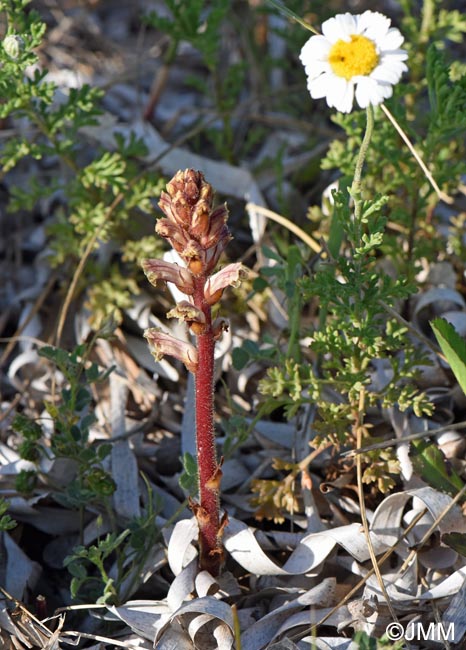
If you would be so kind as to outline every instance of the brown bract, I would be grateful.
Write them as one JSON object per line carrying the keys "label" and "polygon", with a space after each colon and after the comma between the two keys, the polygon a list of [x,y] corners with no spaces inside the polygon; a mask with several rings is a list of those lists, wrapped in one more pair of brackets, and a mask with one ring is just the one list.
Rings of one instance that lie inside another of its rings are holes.
{"label": "brown bract", "polygon": [[225,247],[231,238],[226,222],[228,217],[228,211],[225,204],[213,209],[213,192],[211,186],[206,182],[202,173],[191,169],[179,171],[167,185],[167,192],[162,193],[159,205],[166,217],[159,220],[156,227],[157,233],[166,238],[186,263],[190,271],[196,276],[207,275],[213,271]]}

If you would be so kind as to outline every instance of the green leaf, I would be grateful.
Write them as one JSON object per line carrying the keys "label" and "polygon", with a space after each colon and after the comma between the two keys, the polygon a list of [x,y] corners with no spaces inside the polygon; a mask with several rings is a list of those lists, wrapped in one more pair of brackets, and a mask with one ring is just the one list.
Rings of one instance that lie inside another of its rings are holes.
{"label": "green leaf", "polygon": [[273,260],[280,263],[283,263],[283,260],[281,256],[274,250],[267,246],[262,246],[262,252],[265,257]]}
{"label": "green leaf", "polygon": [[4,531],[9,530],[13,528],[17,525],[15,521],[11,518],[7,512],[8,508],[10,504],[2,498],[0,498],[0,531]]}
{"label": "green leaf", "polygon": [[67,568],[71,575],[75,578],[79,579],[83,579],[87,577],[87,573],[85,568],[82,564],[78,562],[72,557],[68,556],[65,560],[64,564]]}
{"label": "green leaf", "polygon": [[330,223],[329,235],[327,244],[330,252],[334,258],[338,257],[344,237],[344,227],[345,220],[349,218],[349,211],[347,197],[352,180],[350,176],[345,176],[339,179],[339,190],[332,192],[333,202],[333,211]]}
{"label": "green leaf", "polygon": [[430,323],[439,344],[462,390],[466,395],[466,342],[456,331],[452,325],[445,320],[440,318],[436,318]]}
{"label": "green leaf", "polygon": [[83,582],[83,580],[76,578],[72,578],[70,585],[70,593],[72,598],[75,599],[77,598],[77,595]]}
{"label": "green leaf", "polygon": [[182,473],[179,478],[179,483],[180,487],[191,495],[195,494],[197,490],[197,481],[190,476],[186,473]]}
{"label": "green leaf", "polygon": [[80,386],[76,393],[75,400],[75,408],[77,412],[81,412],[83,410],[89,405],[92,400],[92,396],[88,389],[83,386]]}
{"label": "green leaf", "polygon": [[246,350],[242,348],[234,348],[232,352],[232,360],[233,366],[236,370],[240,370],[246,366],[250,359],[250,356]]}
{"label": "green leaf", "polygon": [[357,646],[358,650],[377,650],[377,640],[374,638],[368,636],[366,632],[362,631],[358,631],[355,635],[353,641]]}
{"label": "green leaf", "polygon": [[259,276],[253,280],[253,287],[254,291],[259,292],[261,292],[268,288],[269,284],[265,279]]}
{"label": "green leaf", "polygon": [[13,420],[12,425],[12,429],[16,432],[22,434],[26,439],[31,440],[37,440],[41,438],[42,434],[42,430],[39,424],[32,419],[22,414],[16,414]]}
{"label": "green leaf", "polygon": [[127,181],[124,175],[126,168],[126,164],[119,153],[104,152],[100,159],[96,159],[81,171],[80,178],[83,186],[87,189],[94,187],[104,189],[111,188],[116,195],[118,190],[122,190],[125,186]]}
{"label": "green leaf", "polygon": [[14,521],[9,515],[5,515],[1,517],[0,518],[0,531],[5,531],[10,530],[16,527],[17,525],[16,521]]}
{"label": "green leaf", "polygon": [[97,599],[97,604],[107,604],[105,603],[112,604],[116,600],[118,595],[115,588],[113,579],[109,578],[105,584],[104,589],[104,594]]}
{"label": "green leaf", "polygon": [[100,373],[100,371],[98,365],[94,363],[92,363],[90,367],[86,369],[85,373],[86,377],[87,380],[91,383],[92,383],[96,382],[99,377]]}
{"label": "green leaf", "polygon": [[39,356],[46,358],[54,362],[56,365],[60,367],[67,364],[68,359],[68,354],[63,350],[59,348],[55,348],[51,346],[44,346],[38,350]]}
{"label": "green leaf", "polygon": [[441,536],[441,541],[447,545],[461,555],[466,557],[466,533],[460,533],[454,532],[452,533],[446,533]]}
{"label": "green leaf", "polygon": [[97,448],[96,452],[97,458],[101,461],[102,461],[110,454],[112,449],[112,445],[109,443],[101,443]]}
{"label": "green leaf", "polygon": [[437,446],[428,440],[412,440],[413,453],[411,455],[411,459],[415,470],[426,483],[437,489],[454,496],[457,492],[463,488],[463,481],[453,469]]}
{"label": "green leaf", "polygon": [[191,495],[196,494],[198,487],[198,469],[196,460],[190,453],[186,452],[182,457],[182,461],[184,470],[179,479],[180,486]]}
{"label": "green leaf", "polygon": [[198,467],[197,469],[197,463],[195,459],[189,452],[185,452],[183,459],[183,465],[186,472],[189,476],[197,476]]}

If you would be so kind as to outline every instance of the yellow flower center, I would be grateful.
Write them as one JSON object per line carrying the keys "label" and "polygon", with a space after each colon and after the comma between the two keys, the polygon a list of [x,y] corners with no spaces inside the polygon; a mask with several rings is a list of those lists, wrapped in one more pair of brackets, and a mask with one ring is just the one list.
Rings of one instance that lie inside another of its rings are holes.
{"label": "yellow flower center", "polygon": [[374,42],[363,36],[359,35],[351,35],[351,41],[347,42],[340,39],[331,48],[328,60],[335,74],[348,80],[357,75],[367,75],[377,66],[379,59]]}

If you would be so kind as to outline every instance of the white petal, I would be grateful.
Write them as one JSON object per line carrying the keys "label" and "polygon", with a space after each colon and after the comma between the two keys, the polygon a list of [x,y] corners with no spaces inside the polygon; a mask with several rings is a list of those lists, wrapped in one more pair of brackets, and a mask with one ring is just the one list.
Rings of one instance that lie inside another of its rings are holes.
{"label": "white petal", "polygon": [[400,50],[388,51],[383,51],[380,56],[381,60],[389,59],[395,61],[404,61],[408,59],[408,54],[405,50],[399,49]]}
{"label": "white petal", "polygon": [[327,104],[331,107],[335,107],[339,112],[348,113],[352,110],[354,91],[354,86],[352,82],[340,77],[336,76],[331,85],[327,87]]}
{"label": "white petal", "polygon": [[399,30],[395,28],[391,28],[383,37],[379,37],[377,41],[377,45],[382,51],[387,50],[396,50],[401,46],[404,41],[404,37]]}
{"label": "white petal", "polygon": [[328,40],[324,36],[318,35],[310,38],[304,45],[301,50],[299,57],[304,66],[313,64],[316,59],[325,60],[327,59],[331,46]]}
{"label": "white petal", "polygon": [[311,65],[305,65],[305,72],[309,80],[312,80],[318,77],[324,73],[332,73],[332,69],[330,64],[326,61],[316,61]]}
{"label": "white petal", "polygon": [[357,17],[348,12],[344,14],[339,14],[335,16],[335,20],[337,21],[339,28],[343,36],[350,37],[354,34],[357,27]]}
{"label": "white petal", "polygon": [[326,97],[329,87],[334,81],[335,77],[333,73],[326,73],[314,79],[308,79],[308,83],[307,86],[312,98],[314,99],[318,99]]}
{"label": "white petal", "polygon": [[[358,77],[358,81],[356,87],[355,97],[358,104],[361,108],[366,108],[369,104],[376,105],[382,102],[385,97],[384,92],[385,88],[369,77]],[[390,90],[391,95],[391,86],[389,86]]]}
{"label": "white petal", "polygon": [[378,83],[388,83],[392,85],[397,84],[401,76],[401,72],[399,72],[385,68],[386,69],[376,69],[371,73],[370,77]]}
{"label": "white petal", "polygon": [[391,97],[393,93],[393,86],[390,84],[379,84],[379,89],[382,94],[384,99],[387,99]]}
{"label": "white petal", "polygon": [[407,70],[407,67],[402,61],[386,59],[381,61],[377,67],[373,70],[369,76],[376,81],[384,82],[388,82],[395,85],[400,79],[403,72]]}
{"label": "white petal", "polygon": [[369,10],[358,16],[358,33],[361,34],[374,41],[384,36],[390,28],[391,20],[379,12],[373,12]]}
{"label": "white petal", "polygon": [[386,99],[392,96],[393,90],[393,85],[387,82],[377,82],[377,94],[383,98],[384,99]]}
{"label": "white petal", "polygon": [[352,33],[355,33],[355,24],[354,17],[349,13],[341,14],[329,19],[322,24],[322,32],[331,44],[333,44],[340,40],[350,41],[350,37]]}

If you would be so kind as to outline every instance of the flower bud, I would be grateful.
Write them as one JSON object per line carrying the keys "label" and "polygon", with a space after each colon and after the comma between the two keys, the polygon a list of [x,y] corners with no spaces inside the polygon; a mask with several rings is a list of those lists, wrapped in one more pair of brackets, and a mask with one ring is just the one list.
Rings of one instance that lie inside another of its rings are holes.
{"label": "flower bud", "polygon": [[24,49],[25,44],[23,39],[20,35],[10,34],[4,38],[3,43],[3,48],[7,55],[12,59],[18,59],[21,53]]}
{"label": "flower bud", "polygon": [[166,217],[159,220],[155,230],[162,236],[166,238],[187,264],[188,269],[196,276],[207,275],[212,272],[220,256],[231,237],[226,223],[228,214],[225,204],[213,210],[213,190],[210,184],[206,182],[202,173],[192,169],[176,172],[174,177],[167,183],[166,192],[162,192],[159,205]]}

